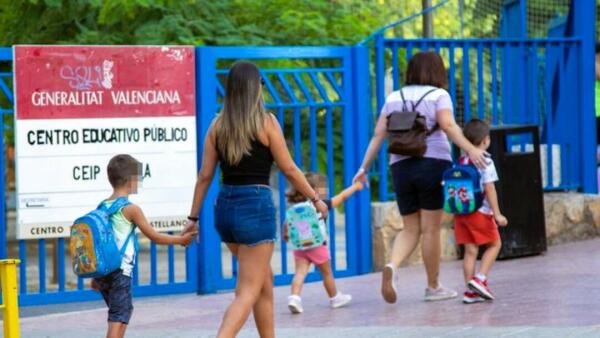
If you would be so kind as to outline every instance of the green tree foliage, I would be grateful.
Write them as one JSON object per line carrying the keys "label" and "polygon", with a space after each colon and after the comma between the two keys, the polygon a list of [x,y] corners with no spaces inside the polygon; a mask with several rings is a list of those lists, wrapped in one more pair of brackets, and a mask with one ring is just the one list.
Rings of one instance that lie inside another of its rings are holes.
{"label": "green tree foliage", "polygon": [[397,9],[402,0],[378,1],[346,0],[277,0],[265,1],[243,0],[76,0],[1,0],[0,5],[0,44],[40,43],[123,44],[176,44],[209,45],[335,45],[355,43],[383,24],[401,14]]}

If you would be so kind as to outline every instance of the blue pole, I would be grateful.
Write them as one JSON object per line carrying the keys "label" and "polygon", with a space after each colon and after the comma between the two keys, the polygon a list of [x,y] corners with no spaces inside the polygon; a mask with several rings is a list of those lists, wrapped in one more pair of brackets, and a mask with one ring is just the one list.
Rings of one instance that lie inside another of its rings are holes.
{"label": "blue pole", "polygon": [[[207,193],[199,215],[199,224],[200,244],[197,248],[198,293],[211,293],[217,291],[217,282],[222,279],[221,270],[221,243],[214,227],[214,213],[213,208],[218,189],[217,180],[213,181]],[[197,139],[198,169],[201,168],[204,140],[217,108],[216,90],[217,86],[216,68],[217,66],[215,53],[210,47],[196,47],[196,100],[197,113],[196,117],[197,131]]]}
{"label": "blue pole", "polygon": [[[380,112],[385,102],[385,76],[384,39],[383,34],[380,34],[375,37],[375,67],[376,91],[377,111]],[[379,154],[379,201],[388,201],[387,187],[388,183],[387,176],[387,165],[385,147],[385,142]],[[375,126],[377,122],[375,120],[372,126]],[[378,113],[377,117],[379,117]]]}
{"label": "blue pole", "polygon": [[[367,48],[361,47],[353,47],[354,105],[355,127],[356,152],[359,154],[365,154],[369,142],[368,117],[372,116],[371,105],[372,94],[370,86],[370,81],[369,52]],[[371,196],[369,190],[364,190],[358,194],[355,204],[358,218],[357,227],[358,225],[357,237],[359,242],[358,263],[358,273],[361,274],[372,272],[372,249],[371,218]],[[355,159],[357,169],[361,164],[362,158],[358,156]]]}
{"label": "blue pole", "polygon": [[579,50],[580,54],[580,65],[578,69],[579,75],[580,94],[578,99],[580,106],[579,113],[581,130],[580,131],[580,142],[581,150],[580,154],[581,164],[582,188],[585,193],[598,193],[596,149],[596,130],[594,104],[595,65],[595,0],[579,0],[571,2],[573,36],[578,36],[582,38]]}

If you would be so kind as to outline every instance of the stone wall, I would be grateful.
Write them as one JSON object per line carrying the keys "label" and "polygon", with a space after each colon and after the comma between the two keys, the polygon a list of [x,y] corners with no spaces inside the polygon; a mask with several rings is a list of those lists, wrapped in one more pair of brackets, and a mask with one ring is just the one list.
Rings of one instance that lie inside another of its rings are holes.
{"label": "stone wall", "polygon": [[[549,245],[553,245],[587,239],[600,236],[600,195],[589,195],[574,193],[546,193],[544,196],[547,240]],[[378,272],[389,261],[389,257],[395,236],[403,229],[403,223],[395,202],[374,202],[372,206],[373,269]],[[458,255],[452,227],[452,216],[445,214],[442,223],[441,239],[442,247],[442,260],[448,261],[457,259]],[[420,264],[422,260],[419,246],[405,264]]]}

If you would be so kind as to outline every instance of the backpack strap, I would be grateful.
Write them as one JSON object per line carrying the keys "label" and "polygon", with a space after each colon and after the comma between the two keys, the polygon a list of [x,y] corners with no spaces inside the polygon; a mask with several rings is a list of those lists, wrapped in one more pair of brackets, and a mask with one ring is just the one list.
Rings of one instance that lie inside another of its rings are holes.
{"label": "backpack strap", "polygon": [[[423,99],[431,93],[437,90],[438,90],[438,88],[435,88],[431,89],[421,96],[421,98],[417,100],[416,104],[413,104],[413,111],[416,111],[417,106],[423,101]],[[404,98],[403,99],[404,101]]]}
{"label": "backpack strap", "polygon": [[97,209],[100,209],[105,210],[109,216],[110,216],[114,214],[124,207],[132,203],[127,198],[120,196],[112,203],[110,207],[107,207],[104,202],[105,201],[101,202]]}
{"label": "backpack strap", "polygon": [[133,227],[119,251],[121,255],[124,255],[126,249],[129,242],[132,237],[134,237],[134,242],[135,240],[134,247],[135,251],[137,251],[138,244],[137,241],[137,236],[135,236],[135,231],[137,227],[134,223],[133,226]]}

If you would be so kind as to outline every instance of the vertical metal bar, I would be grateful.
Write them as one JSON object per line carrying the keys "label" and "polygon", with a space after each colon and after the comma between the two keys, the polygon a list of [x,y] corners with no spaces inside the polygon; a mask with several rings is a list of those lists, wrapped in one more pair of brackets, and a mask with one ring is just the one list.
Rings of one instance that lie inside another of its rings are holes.
{"label": "vertical metal bar", "polygon": [[463,88],[464,110],[464,121],[465,123],[469,121],[471,117],[470,96],[470,70],[469,65],[470,67],[469,54],[469,44],[466,42],[463,46],[463,63],[462,67],[463,71]]}
{"label": "vertical metal bar", "polygon": [[38,239],[38,257],[39,279],[39,293],[46,293],[46,253],[45,246],[46,248],[46,243],[45,239]]}
{"label": "vertical metal bar", "polygon": [[58,281],[58,291],[60,292],[65,291],[65,239],[60,237],[57,241],[57,259]]}
{"label": "vertical metal bar", "polygon": [[477,66],[478,88],[478,117],[481,119],[485,119],[485,104],[484,85],[483,62],[483,44],[479,43],[477,46]]}
{"label": "vertical metal bar", "polygon": [[310,145],[311,171],[316,172],[319,170],[317,154],[318,143],[317,138],[317,118],[316,109],[314,106],[310,106],[309,110],[310,120]]}
{"label": "vertical metal bar", "polygon": [[455,48],[453,43],[450,43],[449,48],[448,46],[449,52],[449,86],[451,98],[453,103],[456,104],[456,77],[455,70],[456,72],[455,61]]}
{"label": "vertical metal bar", "polygon": [[527,86],[527,75],[528,69],[526,63],[525,64],[526,58],[526,54],[525,45],[523,41],[518,42],[518,51],[517,55],[519,56],[520,60],[519,64],[520,78],[522,82],[521,84],[521,88],[524,92],[524,95],[521,95],[522,100],[520,103],[520,114],[519,123],[523,124],[527,123],[527,103],[528,99]]}
{"label": "vertical metal bar", "polygon": [[[329,190],[330,194],[334,192],[335,184],[335,172],[334,168],[335,164],[334,159],[334,151],[333,147],[334,143],[333,130],[333,111],[331,107],[328,106],[326,116],[326,141],[327,163],[327,171]],[[335,250],[336,246],[335,235],[335,214],[333,211],[328,218],[330,219],[329,228],[329,241],[331,257],[331,262],[332,270],[336,272],[336,254]]]}
{"label": "vertical metal bar", "polygon": [[539,108],[539,89],[538,60],[538,52],[537,54],[538,47],[537,43],[533,42],[531,47],[528,59],[528,67],[531,71],[531,77],[529,80],[529,95],[528,95],[530,104],[529,109],[532,124],[538,125],[540,122],[540,118],[541,112]]}
{"label": "vertical metal bar", "polygon": [[554,127],[553,118],[553,106],[550,101],[551,101],[552,86],[554,74],[554,69],[550,69],[551,57],[550,59],[551,51],[551,44],[547,44],[545,50],[545,67],[546,71],[545,76],[545,97],[548,103],[545,105],[546,111],[546,117],[545,126],[547,140],[546,141],[546,169],[547,185],[543,188],[549,188],[554,186],[553,171],[553,146],[554,140],[553,131]]}
{"label": "vertical metal bar", "polygon": [[[283,174],[280,170],[278,175],[279,197],[279,224],[284,224],[285,219],[286,201],[285,190],[286,192],[286,181]],[[283,236],[280,236],[281,254],[281,260],[282,274],[285,275],[288,273],[287,256],[287,242],[283,240]],[[277,116],[279,123],[283,131],[285,125],[284,120],[283,108],[278,108],[277,112]]]}
{"label": "vertical metal bar", "polygon": [[157,283],[157,253],[156,244],[153,240],[150,243],[150,284],[152,285],[156,285]]}
{"label": "vertical metal bar", "polygon": [[[222,264],[219,237],[213,225],[215,221],[214,212],[214,204],[217,200],[218,190],[218,180],[213,180],[206,194],[203,207],[199,210],[200,242],[196,247],[196,256],[197,260],[196,269],[199,293],[208,293],[217,291],[222,277],[221,268]],[[217,111],[217,77],[216,72],[219,47],[196,47],[196,104],[199,108],[196,113],[197,155],[197,168],[200,169],[203,152],[203,145],[209,128]]]}
{"label": "vertical metal bar", "polygon": [[[501,116],[499,116],[500,123],[509,124],[513,123],[513,119],[512,117],[514,114],[511,103],[511,96],[513,92],[512,87],[516,86],[512,80],[513,75],[511,68],[511,57],[514,53],[512,51],[512,47],[510,43],[497,44],[502,47],[500,53],[500,67],[501,65],[500,74],[500,84],[501,86],[500,91],[501,95],[500,100],[501,108]],[[505,17],[503,20],[507,20]]]}
{"label": "vertical metal bar", "polygon": [[19,292],[20,294],[25,295],[27,292],[27,257],[26,240],[18,240],[19,250],[19,259],[21,263],[19,269],[19,285],[20,283]]}
{"label": "vertical metal bar", "polygon": [[598,193],[597,168],[597,143],[595,139],[597,134],[594,110],[594,90],[595,80],[593,71],[595,62],[594,54],[596,39],[596,1],[592,0],[570,1],[570,9],[573,13],[572,17],[573,36],[581,36],[581,43],[576,45],[572,44],[571,49],[575,51],[572,55],[574,66],[573,70],[578,88],[578,101],[575,106],[579,108],[577,114],[581,130],[576,136],[580,151],[580,157],[574,161],[578,164],[578,172],[581,179],[579,183],[585,193]]}
{"label": "vertical metal bar", "polygon": [[406,46],[406,62],[408,63],[412,57],[413,53],[413,43],[410,41],[409,41]]}
{"label": "vertical metal bar", "polygon": [[296,163],[300,169],[303,169],[302,160],[301,134],[301,117],[299,108],[294,108],[294,122],[293,126],[294,134],[294,158]]}
{"label": "vertical metal bar", "polygon": [[[367,126],[369,117],[372,116],[372,102],[371,83],[369,51],[366,47],[353,47],[354,51],[354,58],[353,79],[354,89],[353,96],[355,104],[353,109],[356,120],[354,129],[356,137],[355,150],[357,154],[365,154],[369,141],[369,130],[363,126]],[[358,257],[359,264],[358,271],[359,274],[367,273],[372,271],[372,237],[370,224],[371,220],[371,195],[369,190],[366,189],[358,194],[358,198],[355,199],[355,214],[357,217],[356,235],[360,250],[356,253]],[[355,168],[360,167],[362,158],[355,156]],[[346,209],[346,215],[350,215],[351,209]]]}
{"label": "vertical metal bar", "polygon": [[[376,88],[376,96],[378,117],[385,102],[385,61],[384,54],[385,50],[383,34],[380,34],[375,37],[375,66]],[[388,185],[386,153],[384,144],[381,148],[379,155],[379,201],[388,201],[387,185]],[[407,48],[407,53],[409,52],[410,44]]]}
{"label": "vertical metal bar", "polygon": [[394,42],[391,47],[392,51],[392,70],[393,90],[398,90],[400,87],[400,75],[399,68],[400,68],[398,56],[398,45]]}
{"label": "vertical metal bar", "polygon": [[133,271],[133,279],[132,277],[133,286],[138,286],[139,284],[139,269],[138,265],[139,261],[137,253],[134,258],[135,264],[134,262]]}
{"label": "vertical metal bar", "polygon": [[498,106],[498,101],[497,94],[498,96],[497,65],[497,45],[494,41],[491,46],[491,75],[492,109],[492,125],[499,125]]}
{"label": "vertical metal bar", "polygon": [[231,257],[232,273],[233,278],[237,278],[238,272],[238,262],[236,257],[232,255]]}
{"label": "vertical metal bar", "polygon": [[174,247],[173,245],[169,245],[167,251],[168,249],[168,283],[173,284],[175,281],[175,266]]}
{"label": "vertical metal bar", "polygon": [[[344,142],[342,144],[343,162],[343,185],[348,186],[352,184],[352,180],[355,172],[355,156],[357,148],[359,144],[355,132],[355,122],[358,114],[364,113],[357,110],[353,100],[356,93],[353,85],[354,75],[354,69],[353,64],[355,55],[353,48],[348,48],[349,54],[343,58],[343,96],[341,100],[343,104],[342,119],[342,126],[341,131]],[[360,215],[355,197],[344,204],[346,212],[344,217],[345,221],[345,236],[346,270],[358,273],[359,265],[358,252],[361,246],[358,242],[357,235],[358,222]],[[335,194],[335,190],[331,190],[331,195]],[[336,246],[336,253],[338,249]]]}
{"label": "vertical metal bar", "polygon": [[[2,171],[2,174],[0,178],[0,192],[2,192],[2,196],[6,196],[6,187],[5,183],[6,171],[5,155],[4,132],[4,112],[0,110],[0,139],[2,143],[2,146],[0,150],[0,167]],[[6,203],[0,203],[0,259],[3,259],[7,257],[7,253],[6,251],[7,247],[6,228]]]}

